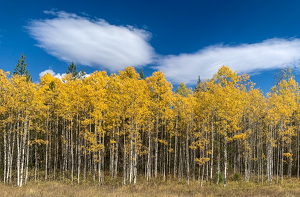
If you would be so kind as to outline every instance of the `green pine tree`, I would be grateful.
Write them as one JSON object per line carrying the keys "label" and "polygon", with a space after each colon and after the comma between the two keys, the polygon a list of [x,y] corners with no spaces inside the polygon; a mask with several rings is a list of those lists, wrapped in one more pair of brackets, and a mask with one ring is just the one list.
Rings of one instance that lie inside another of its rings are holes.
{"label": "green pine tree", "polygon": [[143,69],[141,67],[140,73],[140,77],[143,81],[145,79]]}
{"label": "green pine tree", "polygon": [[86,73],[83,68],[79,73],[80,74],[78,74],[80,79],[81,79],[85,78]]}
{"label": "green pine tree", "polygon": [[14,75],[16,74],[21,76],[24,75],[26,76],[27,81],[32,81],[32,78],[29,73],[27,69],[26,70],[27,63],[25,63],[25,57],[23,53],[22,54],[19,60],[18,59],[18,63],[17,63],[13,73]]}
{"label": "green pine tree", "polygon": [[197,84],[195,88],[194,92],[199,92],[201,89],[201,80],[199,75],[198,77]]}
{"label": "green pine tree", "polygon": [[68,74],[72,74],[73,79],[77,79],[80,78],[79,72],[77,71],[77,67],[72,60],[72,63],[68,66],[68,70],[65,72]]}

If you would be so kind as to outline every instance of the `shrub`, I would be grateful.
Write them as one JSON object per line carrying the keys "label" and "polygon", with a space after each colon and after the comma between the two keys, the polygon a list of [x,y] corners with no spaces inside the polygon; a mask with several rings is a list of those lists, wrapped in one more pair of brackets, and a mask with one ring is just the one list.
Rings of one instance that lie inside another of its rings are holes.
{"label": "shrub", "polygon": [[240,181],[241,179],[240,174],[236,172],[233,176],[233,181]]}
{"label": "shrub", "polygon": [[221,185],[224,181],[224,174],[220,172],[221,173],[216,173],[213,178],[213,182],[216,184],[217,184],[218,178],[219,176],[219,185],[221,182]]}

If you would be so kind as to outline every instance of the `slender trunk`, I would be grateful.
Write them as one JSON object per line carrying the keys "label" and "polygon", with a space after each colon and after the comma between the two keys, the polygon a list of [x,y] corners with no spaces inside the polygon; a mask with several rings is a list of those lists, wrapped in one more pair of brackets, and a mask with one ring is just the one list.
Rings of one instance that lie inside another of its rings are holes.
{"label": "slender trunk", "polygon": [[155,128],[156,132],[155,147],[155,178],[157,178],[158,168],[158,116],[157,114],[156,121],[156,128],[155,126],[156,130]]}
{"label": "slender trunk", "polygon": [[120,141],[119,138],[120,138],[119,135],[120,135],[119,131],[119,127],[117,127],[117,138],[116,147],[115,154],[115,158],[114,163],[115,161],[114,167],[114,171],[115,169],[114,174],[114,179],[116,179],[118,171],[118,161],[119,155],[118,157],[119,142]]}
{"label": "slender trunk", "polygon": [[112,136],[110,142],[109,141],[110,147],[109,145],[110,157],[110,161],[109,165],[110,175],[112,179],[114,176],[114,167],[115,151],[115,142],[116,144],[115,137],[115,122],[113,122],[112,132]]}
{"label": "slender trunk", "polygon": [[[292,145],[291,147],[292,143],[292,138],[291,131],[289,131],[289,137],[290,141],[288,145],[288,152],[290,153],[290,157],[287,159],[289,160],[288,169],[289,182],[291,181],[292,165]],[[291,124],[290,122],[290,126],[291,128]]]}
{"label": "slender trunk", "polygon": [[37,153],[38,155],[37,150],[37,133],[36,131],[35,140],[35,183],[37,180],[37,174],[38,164],[38,160]]}
{"label": "slender trunk", "polygon": [[284,141],[282,138],[281,143],[281,157],[280,172],[280,183],[284,182],[283,181],[283,163],[284,157],[283,159],[284,147]]}
{"label": "slender trunk", "polygon": [[48,130],[49,120],[49,115],[47,115],[46,124],[46,146],[45,161],[45,181],[47,180],[48,170],[48,153],[49,145],[48,147],[49,141],[49,136],[48,132],[49,134]]}
{"label": "slender trunk", "polygon": [[25,156],[26,141],[27,135],[27,120],[28,116],[27,113],[27,109],[25,109],[26,113],[24,122],[24,126],[23,137],[22,145],[21,160],[21,169],[20,182],[20,186],[19,184],[20,188],[23,184],[23,180],[24,174],[23,175],[24,170]]}
{"label": "slender trunk", "polygon": [[224,148],[224,186],[228,185],[227,184],[227,133],[225,130],[224,145],[225,145]]}
{"label": "slender trunk", "polygon": [[6,130],[4,130],[3,138],[4,140],[4,165],[3,178],[3,182],[6,183],[6,173],[7,159],[7,151],[6,136]]}
{"label": "slender trunk", "polygon": [[174,178],[176,177],[177,173],[177,156],[178,152],[177,154],[178,144],[178,116],[176,115],[175,131],[175,143],[174,158]]}
{"label": "slender trunk", "polygon": [[188,186],[189,184],[189,177],[190,179],[189,175],[190,177],[189,166],[189,145],[188,140],[189,142],[189,136],[188,138],[189,132],[188,133],[189,129],[189,125],[187,123],[186,138],[186,165],[187,181]]}
{"label": "slender trunk", "polygon": [[132,134],[133,136],[132,131],[132,121],[131,119],[130,130],[130,153],[129,157],[130,165],[129,182],[131,184],[133,176],[133,138]]}
{"label": "slender trunk", "polygon": [[[126,131],[124,128],[124,132],[123,134],[124,138],[124,142],[123,149],[124,150],[123,153],[123,185],[126,185],[126,156],[127,152],[126,147],[126,134],[125,136]],[[125,124],[124,121],[123,119],[123,124]]]}
{"label": "slender trunk", "polygon": [[73,134],[73,122],[71,118],[70,127],[71,127],[70,132],[71,137],[70,141],[72,142],[70,144],[71,148],[70,146],[71,156],[71,180],[73,184],[74,178],[74,152],[73,148],[74,149]]}
{"label": "slender trunk", "polygon": [[212,184],[213,170],[213,161],[214,145],[214,120],[213,122],[214,118],[213,113],[212,111],[211,126],[211,151],[210,166],[210,185]]}
{"label": "slender trunk", "polygon": [[138,128],[137,123],[137,119],[135,125],[136,125],[135,128],[134,144],[134,162],[133,160],[134,167],[133,165],[134,169],[133,168],[134,172],[134,178],[133,182],[134,180],[134,185],[136,185],[137,179],[137,159],[138,161],[137,154],[137,136],[138,138],[137,133]]}
{"label": "slender trunk", "polygon": [[78,184],[80,183],[80,179],[81,167],[81,148],[80,150],[81,144],[81,138],[80,140],[79,136],[76,136],[79,138],[77,147],[78,153],[77,160],[78,158],[77,171],[77,180]]}
{"label": "slender trunk", "polygon": [[[27,148],[26,157],[26,171],[25,180],[25,184],[27,184],[28,178],[28,172],[29,158],[29,153],[30,143],[29,145],[30,141],[30,131],[28,128],[27,146],[26,144]],[[29,126],[30,124],[30,119],[28,124]]]}
{"label": "slender trunk", "polygon": [[151,159],[152,155],[151,154],[151,133],[150,129],[151,129],[149,124],[151,123],[148,123],[149,127],[148,128],[148,150],[147,165],[147,181],[150,181],[151,177],[151,161],[152,163]]}
{"label": "slender trunk", "polygon": [[[200,187],[201,189],[203,185],[204,175],[204,170],[205,166],[203,163],[202,168],[202,173],[201,180]],[[204,157],[204,153],[203,151],[203,155]]]}
{"label": "slender trunk", "polygon": [[17,185],[20,186],[20,166],[21,152],[20,147],[21,149],[20,144],[21,146],[20,139],[19,123],[20,115],[20,110],[18,110],[18,114],[17,127]]}
{"label": "slender trunk", "polygon": [[300,166],[299,153],[300,155],[299,150],[299,132],[297,128],[297,179],[299,179],[299,174]]}

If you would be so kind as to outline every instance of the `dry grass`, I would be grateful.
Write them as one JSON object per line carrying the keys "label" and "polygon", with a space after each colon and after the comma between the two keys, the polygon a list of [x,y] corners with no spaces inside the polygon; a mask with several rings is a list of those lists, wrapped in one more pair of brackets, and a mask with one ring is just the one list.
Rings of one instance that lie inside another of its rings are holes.
{"label": "dry grass", "polygon": [[237,196],[300,196],[300,182],[295,179],[289,183],[285,183],[281,185],[271,185],[273,186],[242,182],[229,182],[227,187],[212,185],[214,186],[204,185],[202,189],[199,186],[199,182],[192,182],[188,187],[185,183],[176,181],[160,182],[152,182],[148,184],[142,183],[135,186],[126,186],[122,187],[118,186],[114,187],[107,183],[103,186],[95,186],[89,183],[81,184],[80,185],[63,183],[55,181],[56,182],[31,182],[21,188],[10,185],[0,184],[0,196],[10,196],[8,197],[16,196],[25,197],[30,196],[34,197],[43,196],[55,197],[66,196],[82,197],[105,196],[127,196],[138,197],[149,196],[153,197],[158,196],[228,196],[232,197]]}

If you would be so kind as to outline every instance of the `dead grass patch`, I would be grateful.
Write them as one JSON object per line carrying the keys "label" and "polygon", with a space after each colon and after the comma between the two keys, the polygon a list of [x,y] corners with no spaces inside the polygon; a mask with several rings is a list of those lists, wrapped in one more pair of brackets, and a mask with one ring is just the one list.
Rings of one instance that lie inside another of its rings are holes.
{"label": "dead grass patch", "polygon": [[13,196],[20,197],[38,197],[42,196],[57,197],[63,196],[74,197],[93,197],[99,196],[116,197],[120,196],[129,197],[145,197],[168,196],[172,197],[179,196],[229,196],[231,197],[238,196],[300,196],[300,182],[296,179],[289,183],[285,183],[281,185],[272,185],[256,183],[247,183],[242,181],[238,182],[229,182],[227,187],[206,184],[201,188],[199,187],[200,183],[198,181],[192,182],[189,186],[184,182],[169,180],[167,182],[159,181],[147,183],[145,182],[132,186],[134,185],[120,186],[119,184],[111,185],[106,184],[102,186],[94,185],[90,183],[75,184],[63,183],[58,181],[40,182],[30,182],[21,188],[19,188],[13,185],[0,184],[0,189],[1,193],[0,196],[9,197]]}

